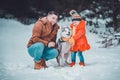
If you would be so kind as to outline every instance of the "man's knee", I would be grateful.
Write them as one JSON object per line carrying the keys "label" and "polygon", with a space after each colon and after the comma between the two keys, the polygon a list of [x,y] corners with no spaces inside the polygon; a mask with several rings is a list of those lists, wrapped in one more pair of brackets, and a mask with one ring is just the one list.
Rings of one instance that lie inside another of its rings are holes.
{"label": "man's knee", "polygon": [[43,56],[42,56],[45,60],[49,60],[57,57],[58,55],[58,50],[53,48],[51,49],[49,49],[45,51]]}
{"label": "man's knee", "polygon": [[36,46],[44,47],[44,44],[40,42],[35,43]]}
{"label": "man's knee", "polygon": [[45,48],[43,47],[45,47],[43,43],[37,43],[33,44],[36,48],[43,49]]}
{"label": "man's knee", "polygon": [[57,57],[58,55],[58,50],[57,49],[53,49],[53,57]]}
{"label": "man's knee", "polygon": [[37,51],[37,52],[45,50],[44,49],[44,44],[42,43],[36,43],[32,44],[28,49],[28,52],[32,54],[35,52],[33,51]]}

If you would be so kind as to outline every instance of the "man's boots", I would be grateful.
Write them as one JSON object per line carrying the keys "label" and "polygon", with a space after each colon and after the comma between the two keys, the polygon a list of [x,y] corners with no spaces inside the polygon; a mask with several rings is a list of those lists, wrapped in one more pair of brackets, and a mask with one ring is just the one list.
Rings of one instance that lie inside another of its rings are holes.
{"label": "man's boots", "polygon": [[44,68],[47,68],[46,61],[43,59],[41,59],[41,63]]}
{"label": "man's boots", "polygon": [[39,69],[46,68],[47,67],[46,63],[44,59],[42,59],[38,62],[34,62],[34,69]]}

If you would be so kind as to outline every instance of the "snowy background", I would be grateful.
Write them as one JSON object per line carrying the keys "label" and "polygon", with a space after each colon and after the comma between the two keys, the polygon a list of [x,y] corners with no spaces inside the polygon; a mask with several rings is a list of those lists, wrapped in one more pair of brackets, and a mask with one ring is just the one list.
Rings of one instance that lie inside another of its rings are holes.
{"label": "snowy background", "polygon": [[[28,55],[26,45],[28,41],[31,36],[31,32],[34,25],[35,24],[27,25],[22,24],[14,19],[7,19],[1,18],[0,21],[0,80],[119,80],[120,78],[120,53],[120,46],[118,46],[118,40],[114,40],[113,36],[109,38],[112,38],[112,45],[108,45],[107,43],[101,43],[107,38],[103,36],[107,36],[111,35],[109,31],[113,32],[111,28],[107,29],[106,30],[105,25],[106,21],[110,21],[110,19],[100,20],[99,18],[99,20],[95,18],[91,20],[94,22],[98,21],[100,23],[96,25],[101,25],[100,27],[95,28],[95,26],[90,26],[90,24],[87,24],[86,29],[86,34],[89,44],[90,42],[91,48],[89,51],[85,51],[83,54],[85,58],[86,67],[81,67],[78,65],[79,61],[78,57],[77,56],[77,61],[75,66],[73,67],[67,67],[69,66],[63,67],[58,67],[58,65],[55,59],[54,59],[47,61],[48,68],[40,70],[34,70],[33,68],[34,66],[32,58]],[[69,25],[70,23],[70,21],[68,17],[66,20],[63,20],[59,21],[59,25],[64,27]],[[115,34],[117,33],[113,33],[111,34]],[[89,19],[86,20],[89,21]],[[108,36],[107,39],[109,39]],[[108,33],[107,31],[108,29]]]}

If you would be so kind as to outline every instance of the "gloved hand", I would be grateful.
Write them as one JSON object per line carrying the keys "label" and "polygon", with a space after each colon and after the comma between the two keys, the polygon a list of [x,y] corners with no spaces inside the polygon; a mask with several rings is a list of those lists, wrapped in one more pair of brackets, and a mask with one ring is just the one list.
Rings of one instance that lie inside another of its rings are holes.
{"label": "gloved hand", "polygon": [[70,38],[61,37],[61,40],[64,41],[68,41]]}
{"label": "gloved hand", "polygon": [[55,42],[49,42],[48,45],[48,47],[55,47]]}
{"label": "gloved hand", "polygon": [[75,39],[74,41],[73,37],[71,37],[68,42],[69,42],[72,47],[75,45]]}

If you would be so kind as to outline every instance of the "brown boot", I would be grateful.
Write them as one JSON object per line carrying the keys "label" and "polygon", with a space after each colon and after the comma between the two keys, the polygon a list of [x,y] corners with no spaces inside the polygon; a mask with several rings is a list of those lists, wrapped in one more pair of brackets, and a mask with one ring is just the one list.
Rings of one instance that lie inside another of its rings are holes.
{"label": "brown boot", "polygon": [[34,69],[41,69],[45,67],[41,65],[41,61],[37,62],[34,62]]}
{"label": "brown boot", "polygon": [[41,65],[45,68],[47,68],[46,61],[43,59],[41,59]]}
{"label": "brown boot", "polygon": [[42,59],[38,62],[35,62],[34,67],[34,69],[39,69],[46,68],[47,67],[46,63],[44,59]]}

